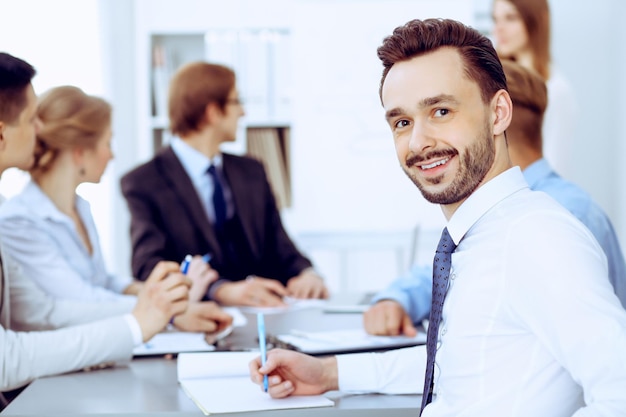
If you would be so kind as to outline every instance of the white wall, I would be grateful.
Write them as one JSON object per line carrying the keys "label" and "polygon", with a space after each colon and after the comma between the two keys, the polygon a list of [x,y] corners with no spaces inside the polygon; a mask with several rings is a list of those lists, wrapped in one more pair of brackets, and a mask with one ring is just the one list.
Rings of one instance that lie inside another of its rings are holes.
{"label": "white wall", "polygon": [[[0,50],[24,59],[36,68],[37,74],[33,81],[36,93],[40,94],[52,87],[68,84],[78,86],[90,94],[98,95],[108,99],[110,90],[105,87],[103,80],[103,60],[101,44],[102,41],[98,0],[57,0],[53,2],[42,0],[0,0],[0,13],[2,20],[0,27]],[[105,242],[105,258],[109,264],[114,264],[114,258],[110,223],[113,203],[110,191],[111,177],[109,168],[99,185],[82,185],[78,192],[91,202],[93,212],[97,222],[101,239]],[[19,192],[29,178],[27,174],[15,169],[10,169],[3,174],[0,183],[0,194],[9,197]]]}
{"label": "white wall", "polygon": [[[570,171],[568,177],[588,191],[607,212],[619,230],[626,226],[624,211],[620,209],[620,197],[623,193],[624,182],[621,173],[626,153],[620,152],[626,137],[622,129],[626,111],[622,97],[617,93],[624,82],[626,47],[624,43],[624,2],[620,0],[596,0],[592,2],[561,0],[551,0],[553,36],[552,46],[555,63],[570,81],[576,96],[580,116],[571,145],[574,170]],[[621,242],[626,243],[626,234],[620,233]]]}
{"label": "white wall", "polygon": [[[35,67],[38,72],[33,82],[36,93],[39,94],[52,87],[62,84],[75,84],[95,94],[103,93],[100,47],[99,19],[96,6],[97,0],[62,0],[54,3],[37,0],[27,0],[16,2],[9,0],[0,0],[0,8],[2,19],[0,26],[0,51],[6,52],[25,60]],[[0,192],[8,197],[18,192],[28,179],[28,175],[13,168],[7,171],[0,182]],[[78,20],[69,14],[59,14],[60,10],[74,10],[82,17]],[[74,36],[78,31],[82,36]],[[75,51],[85,51],[79,55]],[[57,16],[53,20],[49,16]]]}
{"label": "white wall", "polygon": [[[616,218],[619,235],[624,246],[626,243],[626,165],[624,161],[626,157],[626,78],[624,75],[626,72],[626,54],[624,45],[626,45],[626,29],[622,29],[620,34],[616,40],[622,52],[615,54],[617,60],[618,74],[615,80],[616,86],[615,91],[619,100],[618,105],[618,119],[621,124],[617,132],[614,148],[617,155],[617,164],[619,168],[618,181],[613,191],[618,201],[616,208]],[[618,19],[623,16],[626,16],[626,2],[616,1],[617,5],[615,12],[614,19]]]}
{"label": "white wall", "polygon": [[284,215],[296,231],[341,230],[407,230],[419,222],[441,224],[442,218],[439,209],[426,202],[399,167],[391,135],[378,96],[378,90],[382,67],[376,55],[376,49],[395,27],[405,23],[410,18],[442,16],[468,21],[472,18],[472,9],[467,1],[450,1],[444,2],[418,1],[374,2],[370,1],[316,2],[301,2],[293,22],[294,63],[293,132],[293,181],[294,209]]}

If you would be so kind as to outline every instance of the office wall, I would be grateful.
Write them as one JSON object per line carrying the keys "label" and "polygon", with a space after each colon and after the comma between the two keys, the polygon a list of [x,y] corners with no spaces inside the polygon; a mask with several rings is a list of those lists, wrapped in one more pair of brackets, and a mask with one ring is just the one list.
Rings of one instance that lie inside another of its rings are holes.
{"label": "office wall", "polygon": [[[618,98],[618,115],[617,119],[621,124],[618,130],[614,146],[612,147],[617,155],[617,164],[619,171],[617,186],[612,190],[618,202],[616,209],[617,217],[616,215],[618,231],[622,242],[626,245],[626,165],[624,161],[626,157],[626,78],[624,75],[626,71],[626,31],[620,23],[622,29],[620,34],[617,38],[617,42],[620,47],[616,52],[616,56],[618,69],[618,73],[615,79],[616,86],[615,91]],[[618,1],[614,19],[618,19],[622,16],[626,16],[626,2]]]}
{"label": "office wall", "polygon": [[[112,92],[104,83],[105,73],[110,69],[103,64],[102,42],[108,38],[102,37],[99,0],[57,0],[53,2],[44,0],[0,0],[0,15],[2,19],[0,26],[0,51],[7,52],[26,60],[37,69],[37,74],[33,81],[35,92],[39,94],[55,86],[69,84],[78,86],[88,93],[98,95],[110,99]],[[115,201],[112,197],[110,168],[99,185],[87,184],[79,186],[79,193],[91,202],[94,215],[98,223],[100,236],[105,245],[105,254],[108,263],[114,264],[113,245],[109,243],[115,241],[114,230],[109,226],[113,221],[112,212]],[[9,197],[19,192],[29,178],[27,174],[16,169],[10,169],[3,173],[0,183],[0,194]]]}
{"label": "office wall", "polygon": [[571,1],[567,0],[550,0],[553,32],[552,47],[555,63],[569,80],[575,93],[580,115],[571,144],[572,164],[567,176],[590,193],[608,213],[620,233],[621,242],[626,243],[626,213],[622,202],[625,182],[623,166],[626,155],[623,147],[626,137],[623,124],[626,109],[623,97],[624,75],[626,71],[626,49],[624,41],[626,30],[622,22],[625,8],[622,0]]}
{"label": "office wall", "polygon": [[626,169],[624,162],[626,158],[626,57],[626,30],[622,21],[626,13],[626,3],[620,0],[599,0],[592,2],[571,2],[567,0],[551,0],[550,4],[553,12],[553,55],[561,70],[568,76],[577,95],[580,114],[576,135],[572,139],[574,166],[570,178],[590,193],[608,213],[615,226],[622,244],[622,249],[626,251]]}

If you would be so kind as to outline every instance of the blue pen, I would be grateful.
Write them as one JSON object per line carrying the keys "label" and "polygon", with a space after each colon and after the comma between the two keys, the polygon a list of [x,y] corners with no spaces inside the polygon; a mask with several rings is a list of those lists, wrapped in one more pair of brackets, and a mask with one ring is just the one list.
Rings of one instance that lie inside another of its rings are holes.
{"label": "blue pen", "polygon": [[[181,272],[185,275],[187,274],[192,257],[189,253],[188,255],[186,255],[182,263],[181,264]],[[174,316],[172,316],[169,322],[170,326],[174,324]]]}
{"label": "blue pen", "polygon": [[186,255],[181,265],[181,272],[186,275],[188,271],[190,263],[192,260],[192,256],[188,254],[189,255]]}
{"label": "blue pen", "polygon": [[206,253],[208,254],[203,255],[202,260],[206,263],[210,263],[211,259],[212,259],[212,255],[210,253]]}
{"label": "blue pen", "polygon": [[[263,313],[257,313],[257,322],[259,343],[261,355],[262,365],[265,366],[267,358],[266,343],[265,326]],[[265,392],[269,391],[268,390],[268,376],[266,373],[263,378],[263,387]]]}

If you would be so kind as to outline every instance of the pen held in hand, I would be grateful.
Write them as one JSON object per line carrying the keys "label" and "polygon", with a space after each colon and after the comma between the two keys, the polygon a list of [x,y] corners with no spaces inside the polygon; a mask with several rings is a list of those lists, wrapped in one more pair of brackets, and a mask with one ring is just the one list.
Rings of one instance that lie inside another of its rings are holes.
{"label": "pen held in hand", "polygon": [[[266,340],[265,328],[264,319],[263,313],[257,313],[257,324],[259,343],[260,351],[261,355],[262,367],[266,364],[267,357]],[[266,373],[263,377],[263,384],[264,392],[268,392],[268,376]]]}
{"label": "pen held in hand", "polygon": [[185,276],[188,272],[189,266],[193,258],[192,257],[189,253],[188,255],[186,255],[182,263],[181,264],[181,271]]}

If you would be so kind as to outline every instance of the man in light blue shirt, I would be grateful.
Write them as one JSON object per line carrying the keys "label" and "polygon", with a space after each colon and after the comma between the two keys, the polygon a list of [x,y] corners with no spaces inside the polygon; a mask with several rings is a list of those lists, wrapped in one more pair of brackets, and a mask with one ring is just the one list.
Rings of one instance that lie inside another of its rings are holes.
{"label": "man in light blue shirt", "polygon": [[[545,84],[539,77],[516,64],[505,60],[503,65],[514,110],[512,122],[507,130],[508,150],[513,165],[519,165],[531,189],[545,192],[576,216],[593,234],[607,257],[609,277],[615,293],[625,308],[626,306],[626,263],[614,228],[609,218],[599,205],[583,189],[559,176],[542,156],[542,138],[541,129],[544,111],[547,105],[547,93]],[[432,266],[415,265],[404,275],[399,278],[372,299],[373,305],[364,313],[364,325],[367,332],[372,334],[387,335],[405,334],[412,336],[416,334],[415,324],[428,317],[431,304],[432,280]]]}

